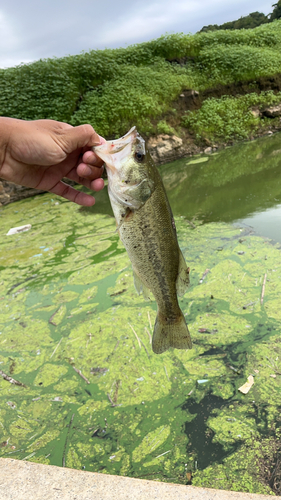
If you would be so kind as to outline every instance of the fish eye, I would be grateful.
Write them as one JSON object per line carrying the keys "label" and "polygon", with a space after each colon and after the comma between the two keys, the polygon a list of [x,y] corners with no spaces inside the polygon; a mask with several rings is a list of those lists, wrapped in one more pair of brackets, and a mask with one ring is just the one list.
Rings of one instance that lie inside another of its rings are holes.
{"label": "fish eye", "polygon": [[135,154],[135,158],[138,163],[139,161],[139,163],[143,161],[145,155],[138,151],[136,151]]}

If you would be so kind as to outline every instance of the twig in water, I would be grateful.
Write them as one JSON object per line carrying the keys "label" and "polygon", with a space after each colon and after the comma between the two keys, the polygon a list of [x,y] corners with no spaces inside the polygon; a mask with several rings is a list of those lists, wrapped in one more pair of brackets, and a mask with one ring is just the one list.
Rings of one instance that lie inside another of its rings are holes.
{"label": "twig in water", "polygon": [[8,375],[6,374],[1,370],[0,369],[0,374],[4,379],[5,380],[13,384],[27,388],[26,387],[26,385],[14,379]]}
{"label": "twig in water", "polygon": [[186,218],[186,222],[190,224],[192,228],[196,229],[196,226],[192,223],[194,222],[192,222],[187,219]]}
{"label": "twig in water", "polygon": [[248,308],[247,307],[254,305],[256,303],[253,301],[251,302],[250,302],[247,304],[243,306],[243,308],[244,310]]}
{"label": "twig in water", "polygon": [[89,385],[90,383],[90,381],[82,374],[81,370],[80,370],[73,366],[73,369],[86,381]]}
{"label": "twig in water", "polygon": [[113,400],[115,404],[117,403],[118,395],[119,386],[121,385],[121,380],[119,379],[120,380],[116,380],[115,385],[115,391],[114,395]]}
{"label": "twig in water", "polygon": [[209,269],[206,269],[201,278],[199,281],[199,284],[202,284],[203,282],[203,281],[207,275],[210,271]]}
{"label": "twig in water", "polygon": [[52,357],[55,353],[59,346],[61,342],[63,337],[62,337],[57,345],[54,350],[50,357],[51,360]]}
{"label": "twig in water", "polygon": [[144,348],[147,354],[148,358],[149,360],[150,358],[150,357],[146,347],[143,341],[140,339],[140,341]]}
{"label": "twig in water", "polygon": [[72,415],[68,428],[69,426],[65,442],[62,461],[62,466],[65,467],[65,458],[66,450],[69,434],[71,427],[75,414],[75,413]]}
{"label": "twig in water", "polygon": [[107,396],[109,400],[109,402],[110,402],[112,407],[122,406],[120,405],[122,404],[115,404],[112,400],[108,392]]}
{"label": "twig in water", "polygon": [[151,331],[152,330],[152,326],[149,312],[148,310],[148,318]]}
{"label": "twig in water", "polygon": [[170,452],[172,450],[169,450],[161,454],[154,458],[156,458],[156,459]]}
{"label": "twig in water", "polygon": [[28,460],[26,459],[30,458],[36,454],[36,451],[27,456],[22,459],[23,460]]}
{"label": "twig in water", "polygon": [[262,305],[263,303],[265,291],[265,287],[267,275],[265,272],[262,288],[261,299],[260,301]]}
{"label": "twig in water", "polygon": [[138,342],[140,349],[141,347],[141,345],[140,340],[137,334],[132,326],[128,323],[128,324],[132,330],[135,335]]}
{"label": "twig in water", "polygon": [[148,336],[149,336],[150,344],[152,344],[152,338],[150,333],[148,329],[145,327],[145,331],[147,332]]}
{"label": "twig in water", "polygon": [[57,323],[54,322],[53,319],[58,312],[61,308],[61,306],[59,306],[59,307],[52,315],[49,319],[48,322],[53,325],[56,326],[57,326]]}

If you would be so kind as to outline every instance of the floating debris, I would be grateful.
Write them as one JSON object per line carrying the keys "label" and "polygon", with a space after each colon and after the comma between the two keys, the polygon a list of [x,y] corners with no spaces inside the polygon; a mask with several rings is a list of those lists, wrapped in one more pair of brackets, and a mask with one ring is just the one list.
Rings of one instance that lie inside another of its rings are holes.
{"label": "floating debris", "polygon": [[199,328],[198,331],[200,333],[211,334],[218,333],[218,329],[214,329],[210,330],[206,328]]}
{"label": "floating debris", "polygon": [[203,281],[207,275],[210,271],[210,269],[206,269],[201,278],[199,281],[199,284],[202,284],[203,282]]}
{"label": "floating debris", "polygon": [[[123,405],[114,403],[109,393],[107,395],[108,399],[111,404],[112,407],[116,407],[121,406]],[[95,435],[96,430],[94,433]]]}
{"label": "floating debris", "polygon": [[7,404],[13,409],[17,408],[16,407],[16,404],[12,403],[14,402],[8,401]]}
{"label": "floating debris", "polygon": [[247,394],[253,385],[254,383],[254,378],[251,374],[248,378],[247,382],[245,384],[238,388],[238,390],[244,394]]}
{"label": "floating debris", "polygon": [[104,374],[109,370],[108,368],[96,367],[95,368],[91,368],[90,373],[95,375],[100,374]]}
{"label": "floating debris", "polygon": [[31,224],[26,224],[26,225],[15,227],[10,229],[6,235],[12,235],[17,234],[23,232],[25,232],[31,229]]}
{"label": "floating debris", "polygon": [[63,337],[62,337],[57,345],[54,350],[50,357],[51,360],[52,357],[55,353],[59,346],[61,342]]}
{"label": "floating debris", "polygon": [[138,342],[140,349],[141,347],[141,343],[139,338],[136,332],[132,326],[132,325],[128,323],[128,324],[132,330],[135,335],[136,338]]}
{"label": "floating debris", "polygon": [[73,368],[80,376],[82,378],[89,384],[90,384],[90,381],[82,374],[81,370],[80,370],[73,366]]}
{"label": "floating debris", "polygon": [[204,156],[197,158],[188,162],[186,165],[189,165],[202,163],[207,162],[209,159],[209,157],[202,157]]}
{"label": "floating debris", "polygon": [[5,380],[11,383],[19,386],[26,387],[26,385],[14,379],[8,375],[6,374],[1,370],[0,369],[0,374],[4,379]]}
{"label": "floating debris", "polygon": [[265,289],[265,287],[267,275],[265,272],[262,288],[261,299],[260,301],[262,305],[263,304]]}
{"label": "floating debris", "polygon": [[124,293],[128,290],[127,289],[123,289],[121,290],[111,294],[110,295],[109,293],[110,297],[112,297],[123,294]]}
{"label": "floating debris", "polygon": [[243,307],[243,311],[244,310],[248,309],[246,308],[252,306],[256,303],[253,301],[252,302],[248,302],[250,303],[244,305]]}

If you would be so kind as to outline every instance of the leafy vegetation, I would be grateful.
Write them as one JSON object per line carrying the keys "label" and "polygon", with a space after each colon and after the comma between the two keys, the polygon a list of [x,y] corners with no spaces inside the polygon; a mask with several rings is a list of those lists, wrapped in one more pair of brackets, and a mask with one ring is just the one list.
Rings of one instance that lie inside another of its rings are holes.
{"label": "leafy vegetation", "polygon": [[189,112],[183,117],[182,122],[184,126],[192,130],[196,135],[197,140],[208,138],[213,141],[227,141],[235,139],[246,139],[254,132],[261,128],[266,126],[268,122],[267,118],[262,118],[257,112],[264,107],[281,103],[281,92],[275,94],[271,91],[258,93],[252,93],[241,97],[224,96],[220,99],[211,98],[204,101],[201,108],[196,111]]}
{"label": "leafy vegetation", "polygon": [[256,27],[262,24],[267,24],[265,23],[271,22],[276,19],[281,19],[281,0],[277,0],[279,1],[277,3],[272,5],[274,8],[271,14],[266,15],[257,11],[249,14],[250,15],[240,17],[238,20],[233,21],[224,23],[221,25],[216,25],[218,24],[205,26],[199,31],[202,32],[221,30],[247,29],[251,29]]}
{"label": "leafy vegetation", "polygon": [[[280,73],[281,63],[281,21],[276,21],[248,30],[221,30],[198,33],[194,35],[182,34],[165,35],[155,40],[131,46],[127,48],[98,50],[58,59],[41,60],[30,64],[0,70],[0,115],[26,119],[49,118],[68,122],[74,124],[91,123],[99,133],[109,138],[122,134],[134,123],[143,134],[162,133],[174,133],[174,129],[180,122],[180,116],[175,117],[174,103],[184,89],[195,89],[200,92],[218,85],[233,84],[238,81],[248,82]],[[173,118],[169,124],[168,115]]]}
{"label": "leafy vegetation", "polygon": [[159,62],[145,68],[141,66],[125,65],[120,66],[114,79],[107,81],[103,85],[87,93],[78,111],[74,114],[72,121],[73,125],[90,122],[98,130],[101,135],[109,136],[114,129],[115,134],[120,135],[137,122],[138,128],[148,133],[154,131],[150,119],[159,116],[168,109],[169,103],[178,96],[181,90],[187,84],[188,78],[180,66],[172,66],[164,62]]}
{"label": "leafy vegetation", "polygon": [[199,32],[204,32],[222,30],[230,29],[228,30],[239,29],[247,29],[254,28],[260,25],[268,22],[268,17],[262,13],[258,12],[253,12],[247,16],[241,17],[237,20],[229,22],[224,23],[221,25],[208,25],[203,27]]}

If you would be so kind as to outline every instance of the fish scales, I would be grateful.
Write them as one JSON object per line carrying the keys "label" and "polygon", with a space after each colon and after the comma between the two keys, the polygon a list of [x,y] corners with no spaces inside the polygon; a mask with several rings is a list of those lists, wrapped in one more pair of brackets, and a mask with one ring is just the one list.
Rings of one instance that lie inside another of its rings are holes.
{"label": "fish scales", "polygon": [[190,335],[183,315],[178,303],[177,294],[182,295],[185,291],[189,283],[189,270],[186,265],[178,244],[175,225],[171,210],[161,177],[146,148],[144,140],[140,137],[134,127],[123,137],[94,148],[97,155],[105,161],[108,177],[108,192],[115,217],[120,238],[124,245],[132,264],[133,269],[135,286],[138,293],[143,292],[145,297],[154,296],[158,306],[158,311],[153,333],[152,348],[155,353],[162,353],[171,347],[185,349],[192,347]]}

